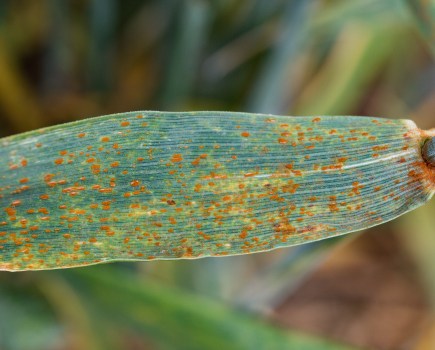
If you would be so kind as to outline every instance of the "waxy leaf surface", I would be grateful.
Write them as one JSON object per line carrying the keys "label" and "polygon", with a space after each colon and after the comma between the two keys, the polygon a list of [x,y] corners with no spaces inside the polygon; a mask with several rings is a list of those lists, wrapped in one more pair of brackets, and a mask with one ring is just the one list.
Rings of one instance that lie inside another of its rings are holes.
{"label": "waxy leaf surface", "polygon": [[412,121],[362,117],[295,117],[240,113],[210,112],[176,113],[164,112],[133,112],[90,119],[0,139],[0,270],[17,270],[61,268],[119,260],[141,260],[191,258],[252,253],[323,239],[359,230],[388,221],[426,202],[433,193],[433,173],[421,156],[421,146],[430,135],[418,129]]}

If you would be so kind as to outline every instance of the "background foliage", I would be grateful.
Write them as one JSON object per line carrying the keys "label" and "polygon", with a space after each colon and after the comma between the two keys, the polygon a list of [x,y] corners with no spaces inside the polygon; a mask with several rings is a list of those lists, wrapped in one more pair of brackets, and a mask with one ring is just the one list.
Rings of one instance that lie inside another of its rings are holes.
{"label": "background foliage", "polygon": [[[38,0],[2,0],[0,4],[0,136],[93,116],[136,110],[232,110],[292,115],[341,114],[414,119],[421,128],[435,127],[434,2],[421,0],[291,0]],[[435,349],[435,339],[431,308],[435,301],[434,249],[435,205],[431,204],[392,223],[365,233],[311,245],[248,256],[174,262],[120,263],[79,269],[12,274],[0,272],[0,349],[330,349],[359,348],[382,349]]]}

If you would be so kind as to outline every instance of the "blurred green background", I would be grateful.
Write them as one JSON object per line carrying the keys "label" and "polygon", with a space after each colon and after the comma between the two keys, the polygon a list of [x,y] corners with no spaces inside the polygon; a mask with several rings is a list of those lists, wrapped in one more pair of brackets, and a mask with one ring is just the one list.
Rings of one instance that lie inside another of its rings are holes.
{"label": "blurred green background", "polygon": [[[428,0],[123,0],[0,0],[0,136],[94,116],[136,110],[224,110],[296,115],[361,115],[414,119],[421,128],[435,127],[435,2]],[[173,262],[119,263],[77,269],[26,273],[0,273],[0,349],[394,349],[435,350],[435,325],[432,312],[435,301],[435,204],[430,204],[391,223],[357,234],[320,243],[255,255]]]}

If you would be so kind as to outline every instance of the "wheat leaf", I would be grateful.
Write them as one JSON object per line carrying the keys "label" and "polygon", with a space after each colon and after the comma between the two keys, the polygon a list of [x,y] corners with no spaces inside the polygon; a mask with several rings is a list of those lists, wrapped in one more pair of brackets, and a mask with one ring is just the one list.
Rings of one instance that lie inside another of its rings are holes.
{"label": "wheat leaf", "polygon": [[223,112],[172,113],[168,112],[133,112],[90,119],[0,139],[0,269],[9,271],[63,268],[120,260],[142,260],[192,258],[253,253],[319,240],[363,229],[388,221],[425,203],[433,193],[433,172],[422,157],[422,146],[432,133],[420,131],[412,121],[362,117],[295,117]]}

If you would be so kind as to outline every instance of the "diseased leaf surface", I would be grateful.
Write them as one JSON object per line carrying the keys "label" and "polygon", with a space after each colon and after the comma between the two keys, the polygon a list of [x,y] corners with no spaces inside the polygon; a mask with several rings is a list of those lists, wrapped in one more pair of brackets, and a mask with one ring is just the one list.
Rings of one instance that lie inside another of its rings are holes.
{"label": "diseased leaf surface", "polygon": [[95,118],[0,139],[0,268],[6,270],[42,269],[76,266],[116,260],[141,260],[187,258],[252,253],[326,238],[366,228],[392,219],[426,202],[431,196],[431,174],[421,156],[422,133],[411,121],[366,117],[293,117],[221,112],[168,113],[158,112],[135,112]]}

